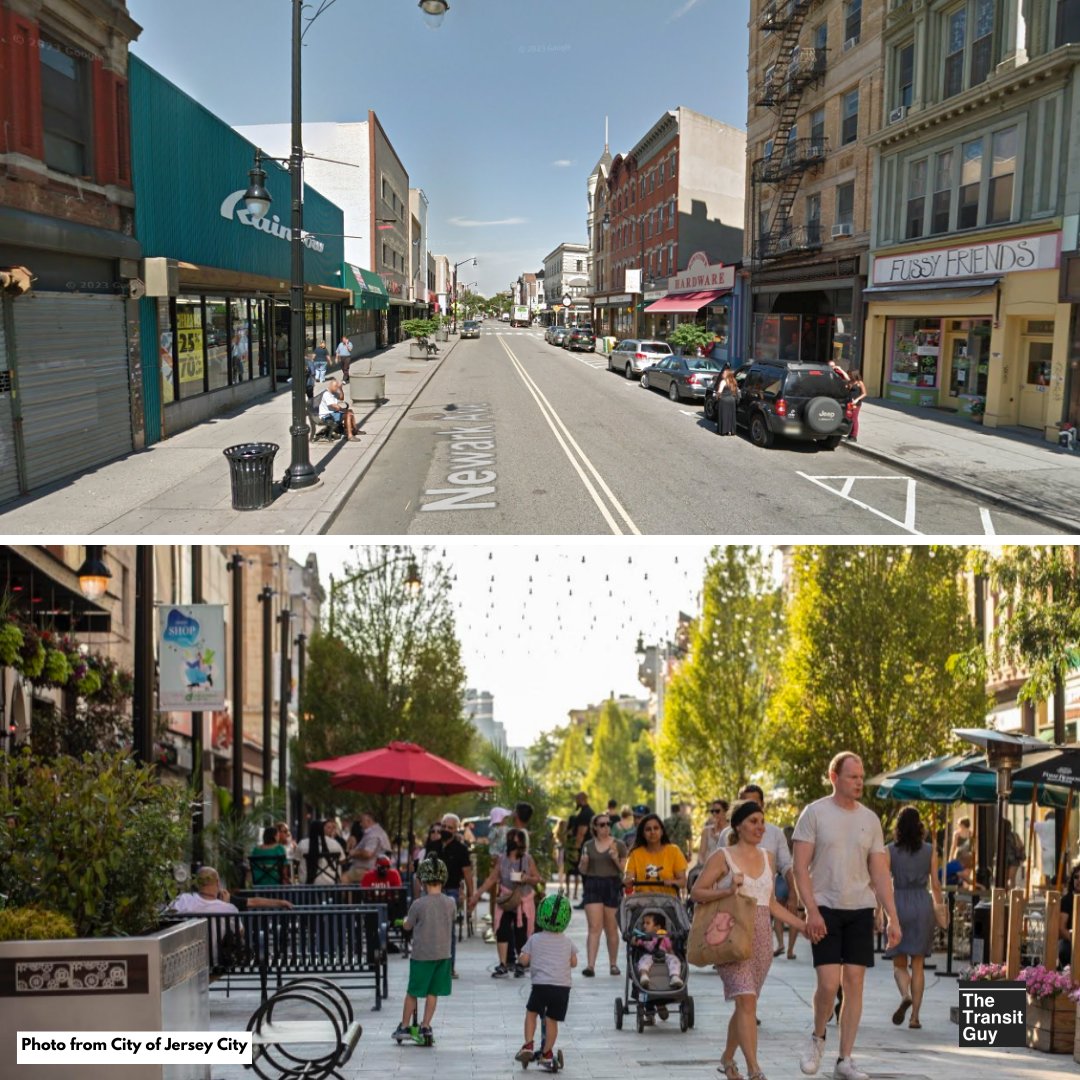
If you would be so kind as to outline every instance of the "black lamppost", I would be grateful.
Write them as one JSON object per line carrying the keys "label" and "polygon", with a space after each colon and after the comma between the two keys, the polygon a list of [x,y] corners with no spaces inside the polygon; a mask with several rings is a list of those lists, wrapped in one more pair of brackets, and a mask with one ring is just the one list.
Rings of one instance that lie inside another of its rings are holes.
{"label": "black lamppost", "polygon": [[262,730],[262,771],[264,792],[271,786],[272,769],[272,633],[273,617],[272,606],[274,591],[270,585],[264,585],[257,598],[262,606],[262,675],[263,719]]}
{"label": "black lamppost", "polygon": [[243,614],[243,575],[244,557],[238,551],[231,556],[226,568],[232,574],[231,619],[233,664],[232,683],[233,730],[232,765],[232,813],[237,820],[243,816],[243,696],[244,665]]}
{"label": "black lamppost", "polygon": [[[640,291],[641,301],[635,312],[635,336],[641,337],[644,312],[645,286],[645,243],[644,224],[647,214],[636,216],[616,212],[615,217],[636,224],[640,235]],[[601,223],[605,233],[610,234],[611,222],[611,212],[606,210]]]}
{"label": "black lamppost", "polygon": [[282,608],[277,617],[280,632],[279,641],[280,661],[279,684],[278,780],[278,786],[281,797],[286,797],[288,776],[287,761],[289,707],[291,696],[291,659],[290,652],[292,611]]}
{"label": "black lamppost", "polygon": [[[288,161],[291,183],[290,345],[292,388],[291,460],[284,483],[291,490],[314,485],[318,479],[309,457],[306,387],[303,347],[304,333],[303,151],[302,136],[302,43],[306,30],[303,26],[304,0],[292,0],[291,154]],[[256,221],[269,211],[271,197],[265,186],[266,174],[260,165],[264,156],[259,153],[249,176],[249,186],[244,197],[246,207]],[[449,8],[448,0],[420,0],[419,6],[430,26],[437,27]],[[307,19],[308,28],[337,0],[320,0],[318,8]]]}
{"label": "black lamppost", "polygon": [[453,309],[453,332],[457,333],[457,313],[456,309],[457,291],[457,283],[458,267],[467,263],[471,262],[473,266],[477,265],[477,257],[471,257],[454,264],[453,273],[453,298],[454,302]]}

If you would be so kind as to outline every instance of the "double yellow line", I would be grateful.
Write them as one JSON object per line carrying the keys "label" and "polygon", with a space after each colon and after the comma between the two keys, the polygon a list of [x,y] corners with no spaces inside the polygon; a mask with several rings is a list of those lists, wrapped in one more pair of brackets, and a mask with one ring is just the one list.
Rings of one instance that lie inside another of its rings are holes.
{"label": "double yellow line", "polygon": [[[617,535],[642,535],[624,508],[574,438],[551,404],[503,338],[499,336],[498,341],[509,357],[515,369],[533,398],[559,444],[613,533]],[[622,518],[623,526],[616,518]]]}

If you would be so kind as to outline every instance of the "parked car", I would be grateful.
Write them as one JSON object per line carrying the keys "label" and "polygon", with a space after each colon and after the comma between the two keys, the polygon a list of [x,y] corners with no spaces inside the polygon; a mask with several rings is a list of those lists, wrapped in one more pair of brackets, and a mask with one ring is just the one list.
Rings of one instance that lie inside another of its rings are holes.
{"label": "parked car", "polygon": [[479,321],[474,320],[466,320],[462,325],[461,338],[479,338],[481,329]]}
{"label": "parked car", "polygon": [[554,328],[553,332],[550,339],[551,343],[557,346],[564,346],[567,338],[570,332],[570,327],[559,326]]}
{"label": "parked car", "polygon": [[664,390],[672,401],[679,401],[685,398],[699,400],[704,399],[707,387],[712,385],[721,368],[717,362],[705,357],[689,357],[670,355],[644,370],[641,377],[642,388]]}
{"label": "parked car", "polygon": [[772,446],[776,436],[814,442],[831,451],[838,446],[843,436],[850,434],[853,415],[849,386],[826,365],[801,362],[786,363],[772,361],[751,363],[735,375],[741,389],[736,404],[736,424],[748,429],[751,442],[763,448]]}
{"label": "parked car", "polygon": [[627,379],[639,378],[647,367],[672,354],[670,346],[661,341],[634,339],[624,339],[609,353],[607,363],[608,369],[624,374]]}
{"label": "parked car", "polygon": [[552,324],[546,327],[544,337],[545,341],[551,343],[553,338],[554,332],[560,328],[558,324]]}
{"label": "parked car", "polygon": [[570,351],[586,351],[595,352],[596,340],[593,330],[590,326],[572,327],[565,344]]}

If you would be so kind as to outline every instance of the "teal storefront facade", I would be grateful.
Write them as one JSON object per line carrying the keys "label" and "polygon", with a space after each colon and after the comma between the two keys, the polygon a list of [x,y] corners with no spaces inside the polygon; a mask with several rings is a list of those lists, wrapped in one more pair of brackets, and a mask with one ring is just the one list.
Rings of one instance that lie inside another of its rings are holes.
{"label": "teal storefront facade", "polygon": [[[147,295],[140,300],[141,346],[147,445],[272,391],[289,376],[290,176],[275,162],[264,162],[272,205],[265,219],[253,221],[242,202],[256,148],[225,123],[136,57],[130,57],[132,173],[136,197],[135,230],[143,250]],[[325,339],[331,352],[344,326],[344,307],[351,294],[343,287],[344,219],[342,210],[308,186],[304,191],[305,254],[305,344],[308,351]]]}

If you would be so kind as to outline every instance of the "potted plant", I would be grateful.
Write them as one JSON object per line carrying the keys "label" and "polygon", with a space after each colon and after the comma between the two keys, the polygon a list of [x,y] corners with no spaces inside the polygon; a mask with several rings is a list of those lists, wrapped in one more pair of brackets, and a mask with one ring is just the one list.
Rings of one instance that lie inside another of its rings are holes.
{"label": "potted plant", "polygon": [[981,398],[977,398],[971,401],[969,409],[969,413],[973,422],[980,424],[982,423],[985,410],[985,400]]}
{"label": "potted plant", "polygon": [[669,336],[668,343],[675,349],[685,356],[693,356],[698,349],[704,350],[713,340],[713,334],[704,327],[694,323],[681,323]]}
{"label": "potted plant", "polygon": [[1076,990],[1069,966],[1060,972],[1050,970],[1041,964],[1020,971],[1020,978],[1026,985],[1028,996],[1027,1019],[1027,1045],[1031,1048],[1050,1053],[1073,1053],[1075,1048],[1077,1008],[1073,995]]}

